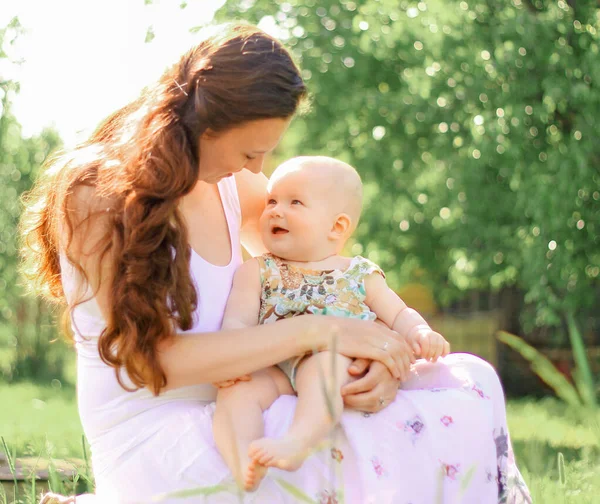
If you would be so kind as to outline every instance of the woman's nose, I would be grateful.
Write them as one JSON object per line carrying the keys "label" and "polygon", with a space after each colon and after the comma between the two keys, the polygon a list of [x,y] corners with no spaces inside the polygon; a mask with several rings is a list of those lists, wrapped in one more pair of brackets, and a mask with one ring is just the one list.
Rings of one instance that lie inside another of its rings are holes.
{"label": "woman's nose", "polygon": [[262,172],[263,165],[264,161],[264,156],[261,155],[247,162],[245,167],[250,171],[253,173],[258,174]]}

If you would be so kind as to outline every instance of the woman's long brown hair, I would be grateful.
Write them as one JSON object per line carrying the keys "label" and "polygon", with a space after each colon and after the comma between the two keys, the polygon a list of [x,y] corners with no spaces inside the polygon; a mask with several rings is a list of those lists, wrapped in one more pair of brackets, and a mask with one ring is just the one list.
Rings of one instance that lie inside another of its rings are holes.
{"label": "woman's long brown hair", "polygon": [[[81,265],[68,253],[74,234],[101,211],[109,225],[94,254],[99,262],[110,256],[112,275],[109,292],[110,316],[98,342],[99,352],[103,361],[114,368],[119,382],[125,387],[118,371],[124,368],[135,387],[149,386],[156,395],[166,384],[166,376],[157,356],[159,344],[172,339],[177,328],[189,330],[198,300],[189,272],[190,252],[186,228],[177,207],[178,199],[190,192],[199,178],[199,137],[209,128],[215,133],[257,119],[292,117],[307,91],[293,60],[280,43],[257,28],[244,25],[225,25],[188,52],[151,87],[146,89],[138,99],[109,116],[88,140],[74,149],[49,161],[32,190],[24,198],[25,207],[21,222],[23,271],[33,289],[54,301],[64,302],[59,254],[64,252],[78,271],[87,278]],[[72,213],[74,191],[84,185],[94,190],[87,219],[80,220]]]}

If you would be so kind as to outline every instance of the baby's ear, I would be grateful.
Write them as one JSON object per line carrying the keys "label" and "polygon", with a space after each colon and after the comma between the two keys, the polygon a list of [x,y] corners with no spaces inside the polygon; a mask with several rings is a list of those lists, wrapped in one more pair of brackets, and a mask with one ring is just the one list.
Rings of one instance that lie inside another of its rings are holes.
{"label": "baby's ear", "polygon": [[330,232],[330,238],[335,239],[345,238],[351,227],[352,222],[349,216],[344,213],[340,213],[342,214],[337,215],[334,222]]}

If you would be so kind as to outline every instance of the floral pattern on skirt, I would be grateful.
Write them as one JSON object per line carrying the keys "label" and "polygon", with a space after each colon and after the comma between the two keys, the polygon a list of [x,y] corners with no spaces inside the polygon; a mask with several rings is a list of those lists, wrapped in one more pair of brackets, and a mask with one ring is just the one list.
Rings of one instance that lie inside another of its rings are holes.
{"label": "floral pattern on skirt", "polygon": [[[284,487],[288,485],[318,504],[531,504],[530,495],[516,465],[507,427],[503,392],[495,370],[485,361],[467,354],[451,354],[436,363],[418,361],[408,381],[403,384],[394,402],[378,413],[369,414],[348,410],[344,411],[340,425],[327,443],[294,473],[271,469],[256,492],[239,497],[231,492],[160,501],[172,503],[240,504],[263,503],[292,504],[304,502]],[[133,451],[109,473],[96,479],[98,495],[78,498],[78,504],[109,504],[150,502],[156,494],[191,488],[232,483],[232,479],[212,440],[212,421],[213,406],[190,406],[189,411],[165,420],[161,432]],[[296,398],[282,395],[264,414],[266,436],[282,437],[292,421]]]}

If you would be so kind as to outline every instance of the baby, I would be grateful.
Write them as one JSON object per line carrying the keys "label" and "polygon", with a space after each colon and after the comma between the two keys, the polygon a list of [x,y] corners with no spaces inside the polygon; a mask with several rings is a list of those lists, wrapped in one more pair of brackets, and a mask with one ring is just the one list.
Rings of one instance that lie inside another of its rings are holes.
{"label": "baby", "polygon": [[[411,348],[422,358],[434,360],[449,353],[449,344],[442,336],[432,330],[421,316],[409,307],[387,286],[384,274],[378,266],[363,257],[350,258],[339,255],[358,223],[362,206],[362,185],[358,173],[346,163],[330,158],[317,156],[293,158],[278,167],[268,182],[266,206],[260,224],[263,242],[270,253],[247,261],[236,271],[223,322],[223,329],[270,323],[286,318],[305,314],[330,315],[381,321],[408,339]],[[339,421],[343,408],[340,388],[353,379],[347,371],[352,359],[328,351],[298,356],[269,369],[215,385],[219,388],[213,425],[216,444],[240,485],[249,492],[257,487],[270,466],[291,471],[298,469],[306,457]],[[299,398],[290,430],[280,439],[264,438],[262,413],[281,395],[296,393]]]}

